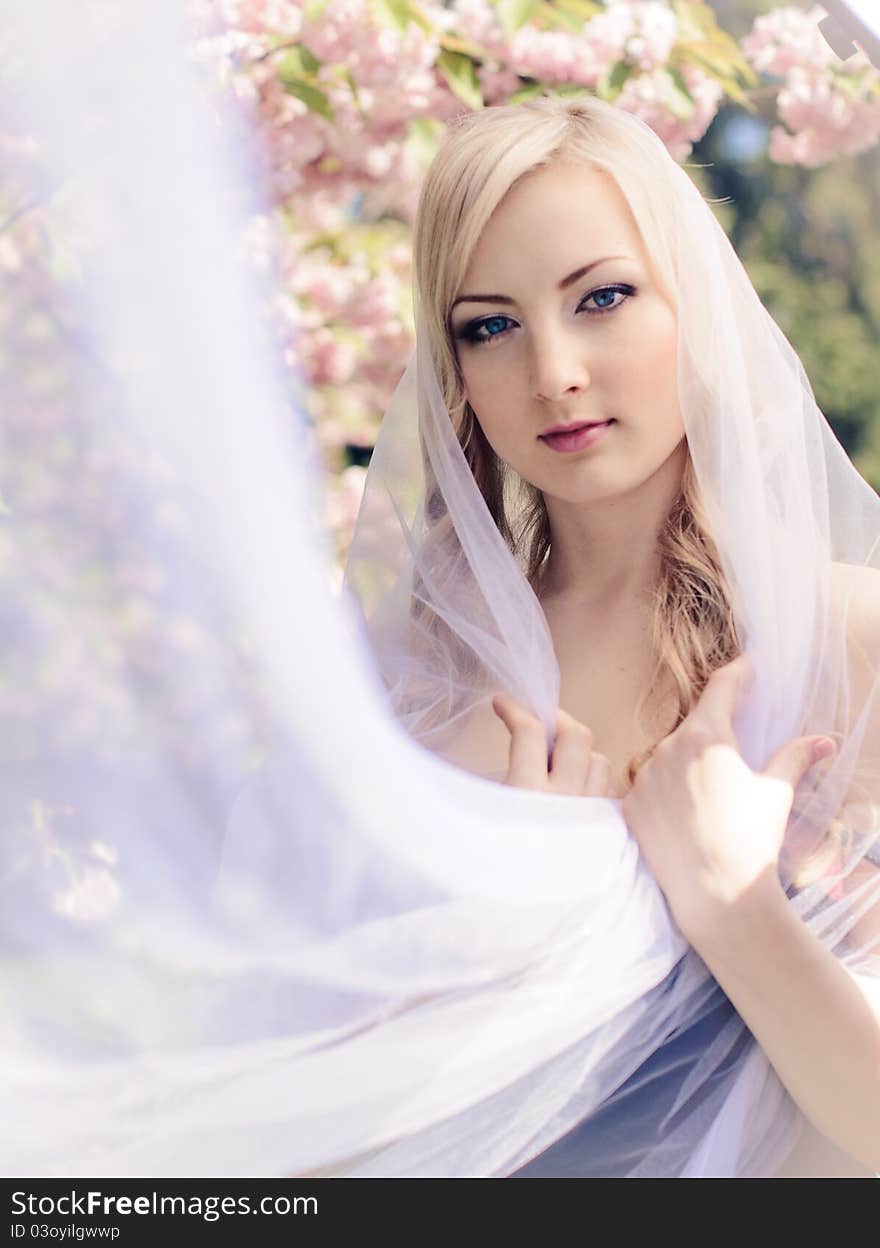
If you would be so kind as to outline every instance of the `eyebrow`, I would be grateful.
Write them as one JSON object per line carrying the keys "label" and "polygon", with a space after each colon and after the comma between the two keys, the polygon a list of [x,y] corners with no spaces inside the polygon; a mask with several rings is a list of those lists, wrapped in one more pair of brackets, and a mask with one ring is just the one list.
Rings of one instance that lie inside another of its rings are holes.
{"label": "eyebrow", "polygon": [[[601,258],[593,261],[579,268],[562,279],[557,286],[558,290],[563,291],[594,268],[610,260],[621,259],[625,260],[631,257],[616,255]],[[460,303],[467,302],[487,302],[491,303],[514,304],[515,300],[508,296],[500,294],[473,294],[459,296],[453,302],[450,312]]]}

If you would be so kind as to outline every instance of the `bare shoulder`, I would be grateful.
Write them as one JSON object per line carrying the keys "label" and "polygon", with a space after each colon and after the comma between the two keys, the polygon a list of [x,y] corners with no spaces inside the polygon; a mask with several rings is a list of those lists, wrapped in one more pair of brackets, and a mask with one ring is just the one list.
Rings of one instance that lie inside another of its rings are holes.
{"label": "bare shoulder", "polygon": [[870,655],[880,655],[880,569],[869,566],[833,562],[831,566],[831,582],[832,600],[840,604],[846,611],[847,630]]}
{"label": "bare shoulder", "polygon": [[850,564],[834,561],[831,565],[831,575],[832,591],[851,599],[853,606],[880,612],[880,569],[871,566]]}

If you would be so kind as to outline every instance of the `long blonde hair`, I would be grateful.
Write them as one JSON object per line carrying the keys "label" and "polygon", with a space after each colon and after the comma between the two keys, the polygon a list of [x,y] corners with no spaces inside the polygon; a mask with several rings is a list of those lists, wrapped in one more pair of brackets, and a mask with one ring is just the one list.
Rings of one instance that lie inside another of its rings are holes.
{"label": "long blonde hair", "polygon": [[[581,160],[611,173],[631,207],[659,284],[672,303],[676,291],[672,194],[667,161],[647,127],[635,118],[593,97],[542,97],[517,105],[494,107],[462,117],[452,124],[425,177],[415,223],[415,290],[426,327],[435,371],[460,443],[495,524],[535,587],[552,541],[546,504],[539,489],[519,479],[511,490],[512,471],[494,454],[464,393],[450,329],[449,312],[480,235],[496,207],[519,178],[558,159]],[[677,713],[670,732],[688,715],[713,671],[740,653],[729,593],[715,544],[708,529],[691,460],[688,454],[679,495],[658,538],[661,567],[654,597],[652,635],[655,669],[635,714],[642,713],[652,693],[671,681],[677,695]],[[652,747],[628,762],[629,783],[652,751]],[[513,495],[519,502],[514,515],[509,504]]]}

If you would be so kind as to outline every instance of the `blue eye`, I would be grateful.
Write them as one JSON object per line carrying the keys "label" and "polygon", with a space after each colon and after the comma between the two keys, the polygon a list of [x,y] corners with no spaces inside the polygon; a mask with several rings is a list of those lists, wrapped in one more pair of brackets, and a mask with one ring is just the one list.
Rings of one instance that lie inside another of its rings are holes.
{"label": "blue eye", "polygon": [[[636,293],[636,288],[628,283],[599,288],[587,294],[578,306],[578,312],[585,310],[591,316],[602,315],[616,310],[630,297]],[[511,318],[500,313],[469,323],[456,333],[456,338],[477,346],[481,346],[498,340],[508,332],[508,323],[513,323]],[[587,306],[589,300],[593,301],[594,307]],[[615,296],[621,297],[615,302]]]}
{"label": "blue eye", "polygon": [[614,305],[611,301],[617,293],[622,293],[617,290],[609,287],[595,292],[589,297],[594,299],[598,308],[604,309]]}
{"label": "blue eye", "polygon": [[[636,288],[628,284],[621,284],[599,288],[589,293],[582,302],[580,308],[584,307],[588,300],[593,300],[595,305],[593,310],[594,314],[601,313],[614,310],[619,307],[630,297],[636,293]],[[622,296],[618,302],[610,301],[617,295]]]}
{"label": "blue eye", "polygon": [[496,315],[481,323],[481,326],[486,332],[489,337],[495,337],[504,330],[504,323],[510,319],[504,316]]}

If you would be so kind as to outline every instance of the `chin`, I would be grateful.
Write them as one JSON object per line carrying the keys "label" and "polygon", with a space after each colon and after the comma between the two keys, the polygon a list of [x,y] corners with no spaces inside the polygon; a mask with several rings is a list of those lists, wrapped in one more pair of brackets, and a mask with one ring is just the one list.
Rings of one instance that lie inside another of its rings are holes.
{"label": "chin", "polygon": [[543,487],[538,487],[545,496],[573,505],[582,505],[611,500],[636,488],[638,483],[622,483],[618,481],[597,478],[591,481],[569,482],[549,482]]}

